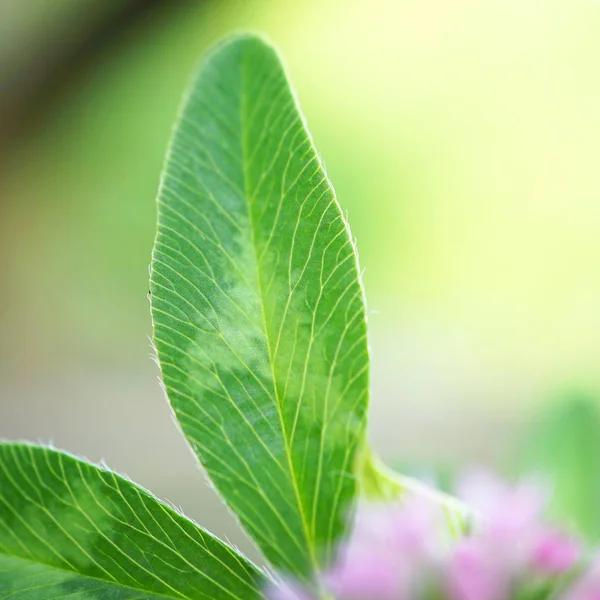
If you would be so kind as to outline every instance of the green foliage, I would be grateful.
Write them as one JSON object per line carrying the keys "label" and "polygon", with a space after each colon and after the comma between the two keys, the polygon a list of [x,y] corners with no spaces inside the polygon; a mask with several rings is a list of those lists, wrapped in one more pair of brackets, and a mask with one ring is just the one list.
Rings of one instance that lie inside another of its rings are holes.
{"label": "green foliage", "polygon": [[[165,387],[181,428],[222,496],[275,567],[306,579],[326,562],[357,494],[356,459],[364,444],[368,387],[368,360],[365,309],[354,247],[347,225],[309,135],[276,52],[258,38],[243,35],[220,46],[208,58],[195,78],[174,134],[159,193],[158,231],[152,260],[151,295],[155,341]],[[138,487],[110,471],[47,448],[3,442],[0,447],[0,597],[18,600],[45,598],[260,598],[265,576],[244,557]]]}
{"label": "green foliage", "polygon": [[[364,302],[355,249],[348,228],[275,51],[257,37],[241,36],[222,44],[207,58],[191,87],[171,143],[158,198],[158,230],[152,259],[151,304],[155,343],[166,392],[184,434],[220,494],[276,569],[307,580],[327,563],[360,492],[366,497],[395,498],[411,489],[443,505],[454,532],[464,529],[464,510],[451,498],[430,492],[406,478],[391,473],[376,460],[365,443],[369,366]],[[143,598],[226,599],[259,599],[267,577],[243,556],[132,483],[110,471],[47,448],[5,443],[0,444],[0,599],[33,600],[53,598],[135,600]]]}
{"label": "green foliage", "polygon": [[596,402],[582,394],[571,394],[550,410],[542,419],[528,438],[519,458],[519,470],[525,473],[537,472],[548,481],[552,488],[552,500],[551,511],[555,517],[575,529],[590,542],[597,544],[600,539],[600,419]]}
{"label": "green foliage", "polygon": [[175,132],[164,173],[159,200],[159,225],[152,265],[151,287],[155,342],[167,393],[184,433],[221,494],[273,565],[302,577],[311,574],[338,537],[356,489],[353,468],[356,451],[364,440],[368,383],[368,360],[364,303],[355,254],[348,228],[308,133],[278,57],[273,49],[256,37],[240,37],[219,47],[209,58],[195,80]]}
{"label": "green foliage", "polygon": [[246,600],[260,597],[262,575],[256,568],[236,552],[142,489],[111,471],[99,468],[61,452],[29,445],[2,443],[0,447],[0,598],[15,600],[46,600],[54,598],[127,600],[181,598],[212,600],[216,598]]}

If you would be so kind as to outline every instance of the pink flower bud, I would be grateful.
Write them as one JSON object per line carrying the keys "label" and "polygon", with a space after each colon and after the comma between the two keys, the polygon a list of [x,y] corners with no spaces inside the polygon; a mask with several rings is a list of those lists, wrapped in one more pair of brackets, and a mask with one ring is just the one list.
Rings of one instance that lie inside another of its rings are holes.
{"label": "pink flower bud", "polygon": [[551,575],[559,575],[571,569],[580,557],[581,551],[580,544],[574,539],[555,529],[546,528],[540,531],[534,543],[532,550],[532,566],[543,573]]}

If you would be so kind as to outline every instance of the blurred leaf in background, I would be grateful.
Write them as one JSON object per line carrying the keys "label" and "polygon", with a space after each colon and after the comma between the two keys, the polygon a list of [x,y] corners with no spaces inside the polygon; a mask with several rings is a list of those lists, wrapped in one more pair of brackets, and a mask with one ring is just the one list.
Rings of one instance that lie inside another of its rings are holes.
{"label": "blurred leaf in background", "polygon": [[596,399],[585,394],[574,392],[564,395],[558,403],[538,419],[526,439],[518,461],[518,470],[526,475],[538,474],[551,485],[552,496],[551,513],[558,519],[582,533],[589,542],[597,544],[600,539],[600,416]]}

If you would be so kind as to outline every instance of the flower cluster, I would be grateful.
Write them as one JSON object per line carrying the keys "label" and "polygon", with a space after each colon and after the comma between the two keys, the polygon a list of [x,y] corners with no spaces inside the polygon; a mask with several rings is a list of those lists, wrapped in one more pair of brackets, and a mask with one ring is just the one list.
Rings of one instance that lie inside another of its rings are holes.
{"label": "flower cluster", "polygon": [[[583,559],[582,544],[560,529],[550,526],[544,518],[546,499],[540,487],[528,482],[522,482],[512,487],[486,474],[477,473],[465,478],[459,488],[459,496],[472,507],[476,516],[469,534],[451,537],[445,525],[444,513],[428,499],[413,497],[395,505],[363,506],[357,511],[351,536],[340,549],[332,568],[320,574],[317,586],[330,597],[339,600],[513,600],[600,600],[600,561],[588,563]],[[267,600],[314,600],[315,594],[293,582],[284,581],[266,591]]]}

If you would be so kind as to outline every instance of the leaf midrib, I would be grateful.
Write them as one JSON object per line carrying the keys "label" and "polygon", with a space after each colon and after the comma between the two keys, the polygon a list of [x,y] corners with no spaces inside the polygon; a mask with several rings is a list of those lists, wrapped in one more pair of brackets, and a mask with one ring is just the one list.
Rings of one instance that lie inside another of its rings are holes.
{"label": "leaf midrib", "polygon": [[314,542],[310,533],[303,503],[302,503],[295,471],[292,461],[290,448],[277,387],[269,331],[266,318],[263,292],[261,283],[259,259],[255,237],[255,230],[252,213],[252,203],[253,199],[250,189],[249,175],[247,167],[249,154],[247,137],[248,129],[246,125],[247,117],[247,106],[246,93],[247,75],[246,63],[247,52],[243,48],[241,60],[241,84],[240,107],[241,149],[242,153],[241,160],[243,175],[244,192],[247,200],[246,202],[252,249],[256,270],[256,280],[258,297],[261,308],[261,320],[265,335],[274,398],[283,438],[288,467],[296,501],[299,510],[304,536],[306,540],[313,572],[317,572],[319,567],[315,553]]}

